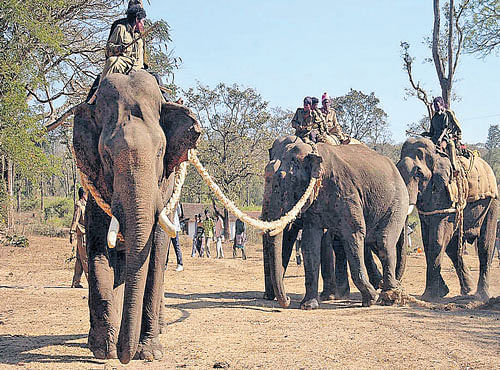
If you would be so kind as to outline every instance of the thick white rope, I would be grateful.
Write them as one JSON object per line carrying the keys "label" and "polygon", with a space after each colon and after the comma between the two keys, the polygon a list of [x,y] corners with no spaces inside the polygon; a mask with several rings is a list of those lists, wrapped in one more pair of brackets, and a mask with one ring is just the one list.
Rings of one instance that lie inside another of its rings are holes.
{"label": "thick white rope", "polygon": [[226,209],[239,219],[260,230],[269,231],[272,236],[279,234],[287,225],[296,219],[302,208],[310,197],[314,190],[318,180],[312,176],[308,186],[305,192],[294,207],[287,213],[279,219],[271,222],[264,221],[253,218],[240,210],[237,207],[231,200],[226,197],[218,185],[213,180],[207,171],[200,162],[195,150],[191,149],[188,153],[188,159],[195,167],[205,182],[223,204]]}
{"label": "thick white rope", "polygon": [[186,161],[180,164],[175,170],[174,188],[172,194],[165,207],[166,213],[170,215],[173,211],[180,198],[183,184],[184,184],[187,172],[187,168],[189,163]]}
{"label": "thick white rope", "polygon": [[[243,212],[229,199],[225,195],[200,162],[195,150],[191,149],[188,153],[188,161],[193,164],[203,179],[228,211],[244,222],[260,230],[269,231],[271,236],[279,234],[287,225],[295,220],[299,214],[301,210],[313,193],[316,198],[319,185],[318,179],[312,177],[308,186],[305,192],[293,208],[279,219],[271,222],[259,220],[252,217]],[[171,214],[179,200],[181,195],[181,190],[186,178],[188,162],[182,162],[175,171],[174,189],[172,194],[165,207],[166,213]],[[112,218],[111,208],[109,204],[103,199],[100,193],[84,173],[80,170],[82,184],[86,191],[90,192],[101,209]]]}

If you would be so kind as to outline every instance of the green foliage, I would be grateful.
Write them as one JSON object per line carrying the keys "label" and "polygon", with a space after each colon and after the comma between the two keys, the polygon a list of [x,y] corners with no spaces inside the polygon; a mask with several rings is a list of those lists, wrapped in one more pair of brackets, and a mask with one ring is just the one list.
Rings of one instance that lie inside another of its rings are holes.
{"label": "green foliage", "polygon": [[63,237],[67,236],[67,232],[61,228],[62,227],[46,222],[48,223],[39,223],[35,225],[34,225],[32,230],[34,234],[43,236],[54,237]]}
{"label": "green foliage", "polygon": [[488,132],[488,136],[485,145],[486,153],[483,159],[490,165],[494,172],[497,179],[500,179],[500,129],[499,125],[490,125]]}
{"label": "green foliage", "polygon": [[373,92],[368,95],[360,91],[351,89],[347,94],[333,99],[333,105],[337,113],[339,121],[342,125],[345,132],[351,136],[366,143],[376,149],[390,143],[391,139],[391,134],[389,130],[389,125],[387,121],[387,113],[379,106],[380,101]]}
{"label": "green foliage", "polygon": [[40,199],[38,198],[26,198],[28,199],[23,199],[23,201],[21,203],[21,211],[24,212],[29,211],[33,211],[40,207]]}
{"label": "green foliage", "polygon": [[44,215],[44,219],[50,223],[60,227],[69,227],[72,220],[73,208],[73,200],[68,198],[54,197],[48,199],[45,204]]}
{"label": "green foliage", "polygon": [[[184,92],[188,105],[196,114],[199,121],[205,130],[198,146],[200,158],[223,191],[228,196],[238,204],[260,204],[262,199],[263,177],[264,166],[268,163],[268,150],[276,138],[282,135],[288,128],[290,120],[290,113],[279,109],[270,109],[268,104],[255,89],[234,85],[227,85],[220,83],[213,89],[207,86],[199,85]],[[211,198],[206,187],[195,171],[190,170],[186,179],[184,201],[207,201]]]}
{"label": "green foliage", "polygon": [[4,245],[16,247],[20,247],[25,248],[29,247],[29,241],[27,237],[23,235],[19,235],[15,234],[13,235],[6,235]]}
{"label": "green foliage", "polygon": [[0,182],[0,229],[4,229],[7,225],[8,216],[9,198],[6,189],[5,182],[1,181]]}
{"label": "green foliage", "polygon": [[466,31],[465,44],[466,50],[471,53],[476,53],[483,57],[498,50],[500,43],[500,2],[497,0],[472,0],[470,3],[471,15],[464,27]]}

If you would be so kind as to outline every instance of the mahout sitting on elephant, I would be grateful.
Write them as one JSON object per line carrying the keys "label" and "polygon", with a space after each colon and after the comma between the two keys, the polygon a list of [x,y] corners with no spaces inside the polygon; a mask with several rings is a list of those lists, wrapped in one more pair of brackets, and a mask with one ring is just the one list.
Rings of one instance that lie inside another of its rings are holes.
{"label": "mahout sitting on elephant", "polygon": [[[276,140],[270,150],[270,161],[266,167],[264,197],[262,214],[263,220],[276,220],[291,209],[304,192],[312,176],[319,178],[321,185],[302,210],[302,245],[304,258],[306,294],[301,304],[302,309],[318,308],[318,280],[323,230],[327,229],[340,239],[348,259],[353,281],[361,292],[363,305],[368,306],[376,302],[378,294],[368,278],[364,260],[365,246],[374,246],[383,264],[383,291],[395,290],[400,286],[396,278],[397,251],[396,245],[404,226],[408,208],[408,194],[395,166],[389,159],[378,154],[364,145],[348,145],[334,146],[324,143],[316,143],[318,154],[313,153],[313,148],[295,136],[288,136]],[[268,232],[263,237],[265,275],[269,276],[277,301],[284,307],[289,306],[289,299],[286,295],[283,283],[283,261],[280,241],[286,237],[286,235],[271,236]]]}
{"label": "mahout sitting on elephant", "polygon": [[444,250],[452,261],[460,282],[462,296],[471,293],[471,278],[463,260],[462,246],[465,241],[472,244],[476,242],[480,266],[476,295],[485,301],[489,296],[489,276],[495,238],[498,209],[498,191],[493,171],[485,161],[475,155],[468,158],[458,157],[460,170],[458,175],[447,154],[438,149],[432,141],[426,138],[410,138],[403,145],[400,159],[397,166],[406,184],[409,193],[410,207],[415,206],[419,211],[424,249],[427,265],[425,290],[422,296],[423,300],[435,300],[448,294],[449,290],[441,275],[441,263]]}
{"label": "mahout sitting on elephant", "polygon": [[[177,104],[164,102],[154,76],[140,70],[129,75],[114,73],[104,78],[97,93],[95,105],[81,104],[75,114],[73,143],[78,167],[82,176],[82,181],[90,193],[86,209],[88,262],[89,266],[89,296],[90,328],[88,344],[95,356],[101,359],[118,357],[122,363],[127,363],[135,356],[142,359],[162,358],[163,351],[158,339],[166,250],[166,236],[162,226],[168,229],[169,221],[162,212],[172,193],[175,167],[187,159],[188,150],[195,147],[201,129],[193,114],[186,108]],[[119,231],[122,237],[115,245],[116,236]]]}

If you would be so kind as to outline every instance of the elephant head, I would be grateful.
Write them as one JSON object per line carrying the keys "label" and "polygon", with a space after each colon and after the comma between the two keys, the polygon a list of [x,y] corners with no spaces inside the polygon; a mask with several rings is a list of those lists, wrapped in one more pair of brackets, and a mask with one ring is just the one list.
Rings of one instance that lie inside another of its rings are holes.
{"label": "elephant head", "polygon": [[452,171],[451,162],[445,157],[435,152],[435,146],[430,139],[422,138],[410,138],[404,144],[402,148],[400,161],[397,163],[397,167],[407,187],[409,195],[410,206],[416,206],[421,210],[430,211],[449,208],[451,205],[451,199],[447,190],[452,178]]}
{"label": "elephant head", "polygon": [[[313,153],[310,145],[305,144],[295,136],[289,136],[276,140],[269,152],[270,160],[265,169],[265,186],[262,211],[262,219],[269,221],[276,220],[292,209],[304,193],[312,177],[319,177],[321,170],[321,157]],[[267,233],[263,237],[264,252],[270,264],[270,276],[276,298],[282,307],[288,307],[290,301],[286,294],[283,282],[282,245],[283,233],[273,237]],[[301,212],[305,212],[314,199],[310,199],[303,208]]]}
{"label": "elephant head", "polygon": [[167,191],[173,169],[187,158],[188,149],[194,148],[201,131],[199,124],[187,108],[174,103],[167,103],[163,101],[155,78],[143,70],[130,75],[112,74],[103,80],[99,89],[95,106],[84,104],[79,107],[75,115],[73,144],[78,167],[94,199],[112,217],[111,228],[123,235],[126,260],[124,303],[118,345],[118,354],[122,362],[128,362],[134,355],[139,340],[144,291],[148,272],[148,263],[156,229],[161,219],[160,214],[170,195]]}

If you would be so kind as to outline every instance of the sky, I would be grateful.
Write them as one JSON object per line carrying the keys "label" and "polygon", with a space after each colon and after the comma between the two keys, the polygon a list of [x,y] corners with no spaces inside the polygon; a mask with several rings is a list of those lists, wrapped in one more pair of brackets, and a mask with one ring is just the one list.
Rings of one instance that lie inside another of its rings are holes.
{"label": "sky", "polygon": [[[175,83],[185,90],[199,83],[214,87],[220,82],[254,88],[271,106],[294,110],[301,105],[304,96],[319,96],[326,91],[332,97],[345,95],[352,88],[368,94],[372,92],[380,99],[380,106],[387,114],[394,142],[405,141],[405,130],[408,123],[417,121],[427,113],[424,104],[413,97],[406,97],[405,88],[409,87],[408,77],[402,66],[400,42],[407,41],[411,44],[410,52],[416,59],[414,63],[414,78],[433,96],[440,95],[439,83],[433,65],[422,61],[432,55],[423,40],[432,33],[433,13],[432,0],[327,1],[311,7],[310,2],[291,0],[196,0],[180,1],[150,0],[151,4],[144,2],[148,17],[153,20],[163,19],[169,23],[173,41],[170,49],[184,61],[175,74]],[[462,125],[464,141],[470,143],[485,142],[490,124],[500,124],[500,108],[498,88],[500,84],[500,56],[493,55],[483,59],[463,54],[456,75],[455,92],[461,100],[452,102],[452,107]]]}

